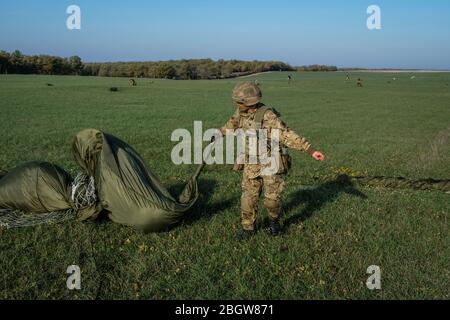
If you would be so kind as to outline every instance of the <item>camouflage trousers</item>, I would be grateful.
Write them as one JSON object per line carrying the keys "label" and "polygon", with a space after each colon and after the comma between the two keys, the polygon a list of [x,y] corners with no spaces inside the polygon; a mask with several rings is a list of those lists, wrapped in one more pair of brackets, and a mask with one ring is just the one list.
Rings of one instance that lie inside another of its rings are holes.
{"label": "camouflage trousers", "polygon": [[255,178],[251,178],[244,173],[242,183],[241,210],[241,221],[243,229],[248,230],[253,230],[254,228],[258,210],[258,204],[261,193],[264,191],[264,206],[268,212],[269,218],[273,220],[278,219],[282,212],[282,203],[281,196],[284,185],[284,181],[282,175],[264,176],[260,176]]}

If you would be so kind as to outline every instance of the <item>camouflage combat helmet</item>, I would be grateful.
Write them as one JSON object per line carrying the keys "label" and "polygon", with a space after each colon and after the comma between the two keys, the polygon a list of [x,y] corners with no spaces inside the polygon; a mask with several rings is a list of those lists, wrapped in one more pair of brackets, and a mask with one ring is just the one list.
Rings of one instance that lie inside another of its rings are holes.
{"label": "camouflage combat helmet", "polygon": [[246,83],[237,84],[233,90],[232,97],[235,102],[240,103],[246,106],[252,106],[257,104],[261,101],[262,95],[260,88],[252,82],[244,82]]}

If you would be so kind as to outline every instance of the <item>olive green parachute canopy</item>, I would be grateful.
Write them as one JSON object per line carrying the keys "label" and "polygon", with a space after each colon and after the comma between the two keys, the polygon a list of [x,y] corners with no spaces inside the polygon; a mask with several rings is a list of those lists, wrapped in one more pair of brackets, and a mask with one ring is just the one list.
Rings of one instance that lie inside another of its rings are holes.
{"label": "olive green parachute canopy", "polygon": [[[199,166],[194,175],[190,178],[180,196],[176,200],[163,186],[157,176],[149,169],[136,151],[126,143],[113,136],[94,129],[86,129],[77,134],[72,148],[75,159],[83,171],[74,179],[61,168],[46,162],[32,162],[19,166],[7,173],[0,173],[0,224],[4,221],[9,222],[17,211],[35,218],[44,215],[42,222],[63,220],[73,212],[79,220],[95,219],[103,209],[112,221],[146,231],[158,231],[167,228],[177,222],[194,204],[198,197],[197,179],[204,165]],[[24,219],[28,222],[21,225],[31,225],[40,223],[30,223],[30,219]]]}
{"label": "olive green parachute canopy", "polygon": [[58,166],[45,162],[34,161],[20,165],[3,176],[0,181],[0,207],[6,209],[14,209],[26,212],[42,213],[67,209],[71,207],[70,194],[70,185],[73,179],[68,173]]}
{"label": "olive green parachute canopy", "polygon": [[163,187],[157,176],[149,170],[137,152],[130,146],[114,136],[92,129],[87,129],[78,134],[73,145],[73,152],[78,163],[86,172],[90,176],[94,177],[101,206],[109,212],[110,219],[115,222],[132,226],[147,231],[155,231],[163,229],[179,221],[183,214],[193,206],[198,197],[197,178],[203,166],[202,164],[186,185],[183,191],[177,200]]}
{"label": "olive green parachute canopy", "polygon": [[0,172],[0,226],[11,227],[22,227],[51,222],[60,222],[69,219],[77,218],[81,220],[91,217],[95,217],[98,210],[96,206],[96,197],[93,186],[93,182],[85,174],[80,174],[74,179],[65,171],[61,168],[48,162],[32,161],[18,166],[9,172]]}

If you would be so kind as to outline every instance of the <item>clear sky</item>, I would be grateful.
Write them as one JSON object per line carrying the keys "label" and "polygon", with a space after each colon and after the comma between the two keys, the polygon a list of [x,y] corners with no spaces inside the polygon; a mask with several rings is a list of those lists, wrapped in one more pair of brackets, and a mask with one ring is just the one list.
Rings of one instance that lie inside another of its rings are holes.
{"label": "clear sky", "polygon": [[[450,0],[325,0],[321,1],[281,0],[274,1],[258,0],[207,0],[127,0],[70,0],[41,0],[37,1],[13,0],[0,0],[0,50],[10,51],[18,49],[27,54],[48,54],[64,56],[78,55],[85,61],[139,61],[189,58],[281,60],[294,65],[315,64],[328,64],[343,67],[376,67],[450,69]],[[76,3],[81,9],[81,30],[67,30],[66,25],[66,7]],[[377,4],[381,9],[382,30],[367,30],[367,6]]]}

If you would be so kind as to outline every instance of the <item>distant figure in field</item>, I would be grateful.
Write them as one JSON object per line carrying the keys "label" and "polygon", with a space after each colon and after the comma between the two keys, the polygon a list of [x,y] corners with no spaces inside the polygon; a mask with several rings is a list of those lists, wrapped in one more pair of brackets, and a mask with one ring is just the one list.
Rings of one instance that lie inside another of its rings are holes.
{"label": "distant figure in field", "polygon": [[129,82],[130,86],[137,86],[137,84],[135,80],[133,79],[129,79]]}
{"label": "distant figure in field", "polygon": [[288,84],[291,84],[292,78],[292,76],[290,75],[288,75]]}
{"label": "distant figure in field", "polygon": [[350,76],[347,72],[346,79],[346,81],[350,81]]}
{"label": "distant figure in field", "polygon": [[363,87],[363,82],[361,78],[358,78],[357,82],[357,86],[359,87]]}

